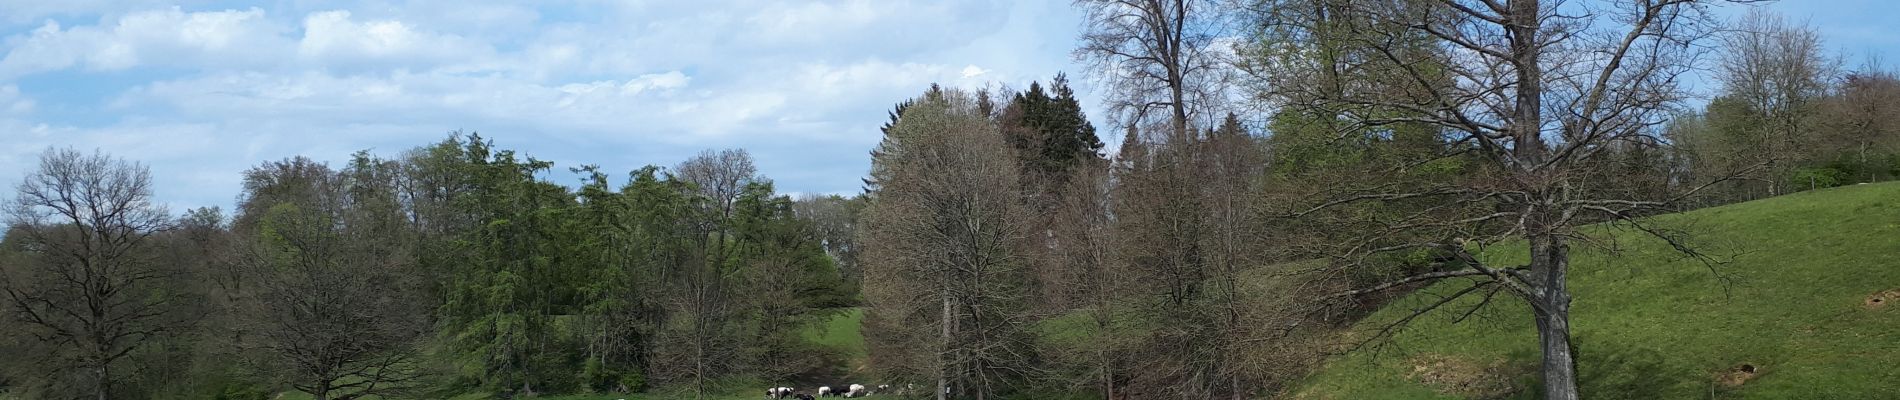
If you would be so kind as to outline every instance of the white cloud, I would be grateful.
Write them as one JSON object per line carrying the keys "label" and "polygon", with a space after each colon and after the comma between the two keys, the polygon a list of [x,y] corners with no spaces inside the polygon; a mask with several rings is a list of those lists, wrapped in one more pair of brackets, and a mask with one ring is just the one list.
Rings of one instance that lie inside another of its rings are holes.
{"label": "white cloud", "polygon": [[1010,2],[992,0],[945,2],[927,2],[888,0],[850,0],[846,1],[800,1],[768,2],[764,7],[740,7],[752,11],[742,19],[745,24],[735,27],[744,33],[735,39],[744,44],[770,47],[791,45],[808,46],[822,53],[874,49],[889,56],[899,56],[939,50],[989,33],[1006,20]]}
{"label": "white cloud", "polygon": [[156,0],[0,0],[0,20],[9,23],[19,23],[30,24],[37,23],[50,16],[96,14],[131,8],[142,8],[162,5],[167,2]]}
{"label": "white cloud", "polygon": [[298,55],[307,61],[329,65],[365,62],[376,64],[390,64],[408,67],[458,61],[464,62],[488,58],[493,51],[489,46],[453,35],[422,31],[399,20],[384,20],[354,21],[350,11],[327,11],[309,14],[303,21],[304,34],[297,46]]}
{"label": "white cloud", "polygon": [[[649,163],[669,165],[702,148],[748,147],[783,191],[854,192],[890,104],[918,95],[932,83],[973,88],[993,81],[1019,85],[1066,67],[1073,24],[1032,12],[1069,12],[1065,4],[991,1],[912,4],[908,1],[776,2],[619,2],[519,5],[439,0],[369,1],[358,4],[282,2],[241,11],[128,10],[99,12],[96,23],[45,22],[36,30],[15,32],[0,49],[0,136],[26,149],[0,151],[0,181],[23,173],[14,159],[52,144],[94,148],[152,163],[171,202],[187,205],[223,204],[236,194],[238,173],[257,162],[301,154],[333,162],[366,147],[386,155],[439,139],[450,130],[481,131],[502,145],[569,166],[586,161],[619,171]],[[60,70],[116,72],[82,96],[46,93],[68,87],[62,82],[9,83],[52,77],[35,73]]]}
{"label": "white cloud", "polygon": [[623,92],[630,94],[636,94],[650,90],[671,90],[685,87],[691,79],[679,71],[670,71],[665,73],[642,75],[634,79],[628,80],[622,87]]}
{"label": "white cloud", "polygon": [[971,78],[979,76],[990,71],[981,68],[975,65],[968,65],[961,70],[961,74],[963,78]]}
{"label": "white cloud", "polygon": [[896,14],[898,10],[907,5],[894,1],[872,1],[859,0],[844,2],[774,2],[746,18],[746,24],[758,29],[755,37],[766,41],[779,43],[822,40],[831,38],[830,33],[855,29],[877,22],[881,16]]}
{"label": "white cloud", "polygon": [[[933,82],[948,82],[959,76],[955,68],[940,64],[896,63],[873,60],[847,64],[812,63],[793,67],[753,70],[754,74],[695,89],[695,79],[678,70],[644,74],[629,79],[545,84],[498,75],[469,75],[443,71],[411,73],[399,72],[381,76],[347,75],[313,71],[289,76],[257,72],[229,73],[155,82],[131,89],[112,103],[115,110],[141,110],[210,120],[220,118],[307,120],[312,124],[339,123],[410,124],[449,120],[478,127],[489,124],[531,127],[563,136],[625,136],[630,126],[643,128],[633,134],[650,140],[689,141],[696,137],[719,136],[771,130],[773,124],[839,120],[878,112],[887,104],[916,95]],[[808,132],[815,137],[837,136],[845,132]]]}
{"label": "white cloud", "polygon": [[151,65],[215,68],[248,67],[271,61],[282,46],[277,42],[284,28],[266,19],[263,10],[256,8],[240,11],[232,10],[186,13],[175,7],[170,9],[131,13],[101,24],[63,28],[59,23],[49,20],[27,34],[7,38],[8,51],[4,59],[0,59],[0,80],[40,72],[80,67],[90,70],[111,71]]}
{"label": "white cloud", "polygon": [[32,112],[35,106],[35,102],[31,99],[26,97],[21,94],[17,86],[12,84],[0,85],[0,115],[6,115],[13,116],[24,115]]}

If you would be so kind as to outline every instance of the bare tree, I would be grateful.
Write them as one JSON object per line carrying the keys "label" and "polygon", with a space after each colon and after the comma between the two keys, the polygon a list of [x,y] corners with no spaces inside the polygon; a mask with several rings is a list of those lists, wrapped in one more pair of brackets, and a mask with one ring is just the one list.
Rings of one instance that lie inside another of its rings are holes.
{"label": "bare tree", "polygon": [[738,270],[728,262],[734,250],[731,239],[733,235],[732,218],[735,203],[748,186],[762,181],[748,153],[737,148],[719,151],[705,150],[676,167],[675,176],[681,180],[693,184],[709,213],[708,218],[699,218],[698,248],[683,265],[692,269],[684,274],[683,293],[675,297],[676,307],[685,312],[682,316],[690,319],[690,356],[697,397],[705,397],[709,379],[720,373],[737,367],[741,337],[729,321],[740,313],[740,302],[735,297],[741,288]]}
{"label": "bare tree", "polygon": [[354,399],[369,396],[385,396],[412,386],[422,377],[415,362],[417,342],[430,327],[406,234],[405,217],[397,201],[396,164],[359,154],[351,167],[340,173],[302,157],[268,164],[249,171],[238,232],[242,238],[237,264],[249,283],[238,314],[252,337],[243,345],[257,352],[256,365],[319,399]]}
{"label": "bare tree", "polygon": [[1011,380],[1025,375],[1029,337],[1023,332],[1024,276],[1020,246],[1025,241],[1024,208],[1020,200],[1015,161],[997,128],[969,95],[953,90],[933,91],[910,106],[891,131],[903,139],[903,149],[882,160],[889,173],[866,212],[858,237],[864,248],[865,296],[873,318],[897,322],[874,326],[883,331],[867,332],[873,341],[904,341],[913,355],[888,358],[912,363],[895,368],[929,375],[937,381],[937,397],[986,398],[1003,391]]}
{"label": "bare tree", "polygon": [[1087,19],[1081,46],[1073,52],[1076,58],[1090,63],[1098,76],[1107,83],[1110,120],[1126,126],[1137,126],[1152,121],[1154,111],[1166,112],[1166,121],[1174,136],[1184,138],[1191,134],[1197,118],[1213,114],[1209,110],[1219,103],[1225,89],[1226,50],[1222,41],[1226,24],[1215,0],[1078,0],[1075,4],[1085,10]]}
{"label": "bare tree", "polygon": [[1198,169],[1203,172],[1198,194],[1203,196],[1202,224],[1205,234],[1199,247],[1207,250],[1205,261],[1210,275],[1209,301],[1212,311],[1212,341],[1219,350],[1211,361],[1218,386],[1224,386],[1230,397],[1237,400],[1247,397],[1254,382],[1248,382],[1250,374],[1239,356],[1245,352],[1243,338],[1250,331],[1246,316],[1253,305],[1243,300],[1248,298],[1248,290],[1242,282],[1244,272],[1261,264],[1260,251],[1262,238],[1258,233],[1257,213],[1252,198],[1259,190],[1260,178],[1264,170],[1266,153],[1260,141],[1243,127],[1236,116],[1230,114],[1218,128],[1211,129],[1207,139],[1199,144]]}
{"label": "bare tree", "polygon": [[[1586,184],[1618,142],[1662,142],[1655,137],[1685,93],[1680,86],[1715,27],[1704,2],[1691,0],[1639,0],[1582,4],[1534,0],[1340,1],[1322,9],[1352,16],[1330,20],[1348,26],[1352,35],[1327,35],[1366,56],[1340,61],[1341,84],[1373,80],[1383,90],[1342,90],[1295,79],[1272,82],[1281,101],[1350,122],[1338,128],[1342,135],[1401,124],[1426,124],[1441,129],[1448,141],[1443,150],[1400,165],[1396,173],[1444,159],[1462,158],[1474,162],[1470,173],[1449,182],[1385,179],[1324,189],[1322,198],[1292,212],[1290,216],[1316,219],[1356,234],[1322,251],[1333,262],[1321,271],[1343,274],[1372,264],[1379,258],[1422,251],[1436,255],[1429,269],[1323,298],[1330,302],[1452,278],[1471,282],[1449,298],[1505,294],[1530,304],[1541,342],[1544,393],[1551,399],[1578,399],[1574,349],[1571,342],[1569,273],[1571,246],[1591,240],[1577,227],[1599,221],[1648,232],[1696,256],[1675,234],[1636,217],[1671,207],[1704,184],[1683,185],[1679,192],[1638,197],[1606,196]],[[1524,243],[1524,264],[1505,264],[1478,255],[1502,243]],[[1353,204],[1432,204],[1404,214],[1335,212]],[[1281,26],[1290,42],[1314,36],[1315,26]],[[1378,337],[1418,315],[1450,302],[1450,298],[1428,306],[1376,332]],[[1305,1],[1275,1],[1272,5],[1305,5]],[[1314,76],[1290,70],[1286,77]]]}
{"label": "bare tree", "polygon": [[1820,113],[1820,138],[1824,143],[1818,153],[1846,154],[1850,161],[1860,170],[1854,179],[1861,183],[1891,178],[1894,173],[1890,168],[1881,168],[1880,156],[1900,153],[1900,76],[1878,65],[1870,64],[1846,75],[1836,93],[1822,103]]}
{"label": "bare tree", "polygon": [[[1076,167],[1063,187],[1057,188],[1062,194],[1050,217],[1049,236],[1064,239],[1049,248],[1039,250],[1053,258],[1061,284],[1044,290],[1051,291],[1074,311],[1087,316],[1097,339],[1113,338],[1120,300],[1128,283],[1119,278],[1123,270],[1114,267],[1117,244],[1113,223],[1113,189],[1107,160],[1091,159]],[[1120,351],[1123,346],[1100,341],[1092,341],[1066,352],[1043,350],[1056,362],[1076,369],[1067,386],[1080,390],[1098,390],[1107,398],[1118,392],[1118,377],[1126,375],[1125,366],[1128,356]]]}
{"label": "bare tree", "polygon": [[102,400],[112,398],[112,365],[152,339],[182,326],[182,319],[168,312],[179,294],[156,286],[179,271],[156,262],[152,234],[167,229],[170,219],[163,208],[152,203],[153,189],[149,171],[143,166],[98,153],[87,155],[71,149],[50,149],[41,155],[38,169],[17,186],[17,195],[9,209],[10,235],[20,235],[29,257],[19,264],[0,265],[0,287],[16,319],[34,339],[60,349],[68,358],[47,360],[68,362],[90,376],[92,396]]}
{"label": "bare tree", "polygon": [[1806,148],[1813,140],[1809,133],[1816,124],[1813,120],[1838,68],[1838,63],[1826,56],[1819,33],[1813,27],[1790,23],[1779,15],[1762,9],[1752,9],[1731,32],[1723,37],[1723,50],[1719,71],[1726,95],[1745,105],[1753,123],[1735,127],[1743,132],[1726,132],[1744,144],[1733,155],[1766,165],[1755,179],[1766,183],[1766,194],[1771,196],[1782,193],[1790,170],[1812,149]]}
{"label": "bare tree", "polygon": [[682,163],[674,170],[679,179],[696,184],[700,193],[712,201],[710,205],[722,216],[730,216],[732,205],[744,188],[751,183],[763,180],[759,175],[750,155],[744,149],[729,149],[717,151],[706,150]]}
{"label": "bare tree", "polygon": [[1257,139],[1247,134],[1234,117],[1220,127],[1176,141],[1167,129],[1131,130],[1117,158],[1112,212],[1119,276],[1143,284],[1125,287],[1127,317],[1150,331],[1126,350],[1132,353],[1130,381],[1120,394],[1140,397],[1158,392],[1176,394],[1184,398],[1246,397],[1251,390],[1238,357],[1248,306],[1240,282],[1243,272],[1256,265],[1260,240],[1251,195],[1256,194],[1265,154]]}

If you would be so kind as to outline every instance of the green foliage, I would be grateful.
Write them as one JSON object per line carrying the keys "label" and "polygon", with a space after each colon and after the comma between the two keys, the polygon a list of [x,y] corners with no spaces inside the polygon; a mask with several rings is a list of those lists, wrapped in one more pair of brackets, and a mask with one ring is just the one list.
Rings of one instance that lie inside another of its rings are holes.
{"label": "green foliage", "polygon": [[1276,164],[1275,171],[1280,174],[1292,174],[1341,168],[1357,164],[1365,160],[1370,142],[1369,137],[1356,135],[1340,137],[1324,118],[1319,118],[1307,113],[1281,112],[1274,115],[1269,126]]}
{"label": "green foliage", "polygon": [[1099,152],[1104,145],[1099,139],[1068,84],[1066,76],[1059,74],[1050,82],[1047,92],[1039,82],[1032,82],[1027,90],[1014,94],[999,120],[1003,134],[1022,162],[1025,176],[1046,177],[1058,185],[1070,170],[1086,160],[1099,158]]}
{"label": "green foliage", "polygon": [[704,375],[761,374],[773,377],[806,372],[783,356],[801,347],[801,328],[824,317],[816,311],[851,303],[836,267],[809,222],[795,216],[790,198],[775,195],[770,183],[754,183],[735,194],[729,215],[695,186],[655,167],[638,168],[617,190],[596,166],[573,168],[585,178],[576,191],[539,179],[553,164],[492,149],[491,143],[471,134],[416,151],[429,170],[440,171],[443,207],[435,217],[443,221],[480,221],[471,225],[448,225],[433,248],[461,255],[436,267],[449,278],[439,313],[448,359],[474,384],[494,394],[643,391],[656,385],[677,385]]}
{"label": "green foliage", "polygon": [[638,371],[625,370],[617,369],[604,363],[598,358],[588,358],[583,364],[579,377],[585,391],[597,393],[619,393],[640,392],[647,389],[644,375]]}
{"label": "green foliage", "polygon": [[1839,186],[1848,179],[1851,173],[1835,166],[1823,166],[1821,167],[1804,167],[1795,169],[1789,180],[1796,185],[1809,189],[1827,188]]}

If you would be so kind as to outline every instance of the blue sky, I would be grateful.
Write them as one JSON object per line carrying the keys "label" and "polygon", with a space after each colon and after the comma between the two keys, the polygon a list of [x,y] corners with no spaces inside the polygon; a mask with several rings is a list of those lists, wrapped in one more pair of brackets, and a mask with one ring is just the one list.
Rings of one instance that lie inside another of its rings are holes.
{"label": "blue sky", "polygon": [[[452,130],[477,131],[507,147],[557,163],[557,170],[589,162],[619,172],[650,164],[670,166],[705,148],[745,148],[785,193],[854,193],[869,164],[868,152],[891,104],[920,92],[932,82],[961,87],[1001,84],[1018,87],[1063,71],[1078,76],[1085,71],[1069,57],[1081,22],[1068,1],[632,1],[496,2],[469,0],[363,1],[206,1],[0,0],[0,159],[0,180],[10,189],[49,145],[96,149],[148,164],[159,183],[158,198],[176,211],[198,206],[229,206],[238,193],[240,172],[261,162],[299,155],[336,163],[361,148],[386,156],[442,138]],[[1900,54],[1900,3],[1882,0],[1789,0],[1767,6],[1815,25],[1852,66],[1866,54]],[[1078,90],[1090,110],[1100,110],[1099,98],[1086,79],[1077,79]],[[573,177],[559,172],[550,178],[566,183]]]}

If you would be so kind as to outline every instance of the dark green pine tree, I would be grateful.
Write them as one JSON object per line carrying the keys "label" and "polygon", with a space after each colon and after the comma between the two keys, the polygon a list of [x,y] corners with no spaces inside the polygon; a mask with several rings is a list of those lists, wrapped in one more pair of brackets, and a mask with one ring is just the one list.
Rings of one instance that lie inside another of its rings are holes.
{"label": "dark green pine tree", "polygon": [[1013,96],[1000,117],[1001,127],[1007,141],[1016,151],[1023,168],[1023,184],[1034,193],[1050,193],[1065,183],[1072,170],[1086,161],[1099,160],[1103,146],[1092,125],[1088,121],[1065,76],[1059,73],[1051,82],[1047,90],[1039,83],[1032,82],[1028,89]]}
{"label": "dark green pine tree", "polygon": [[1054,93],[1053,106],[1054,110],[1053,117],[1048,129],[1063,134],[1050,136],[1050,148],[1061,149],[1053,155],[1059,158],[1075,159],[1092,157],[1099,158],[1104,144],[1097,135],[1094,127],[1088,120],[1073,90],[1069,85],[1065,74],[1059,73],[1051,81],[1050,90]]}
{"label": "dark green pine tree", "polygon": [[552,318],[567,287],[575,286],[560,278],[570,277],[561,270],[563,253],[554,245],[564,229],[559,211],[575,204],[564,187],[535,178],[552,164],[530,158],[524,161],[508,150],[493,151],[490,143],[472,136],[461,155],[474,195],[457,201],[455,209],[485,223],[459,235],[464,256],[462,266],[453,271],[443,316],[449,341],[484,385],[501,393],[526,393],[546,391],[574,382],[561,372],[557,352],[546,351],[553,334]]}

